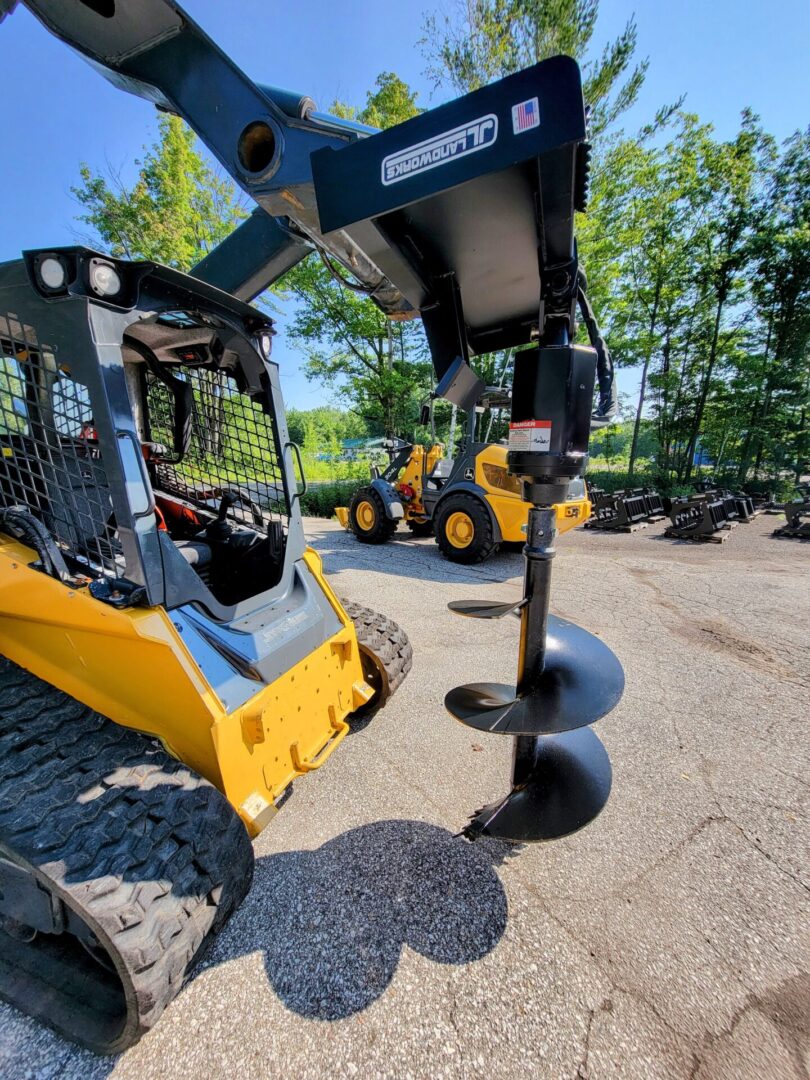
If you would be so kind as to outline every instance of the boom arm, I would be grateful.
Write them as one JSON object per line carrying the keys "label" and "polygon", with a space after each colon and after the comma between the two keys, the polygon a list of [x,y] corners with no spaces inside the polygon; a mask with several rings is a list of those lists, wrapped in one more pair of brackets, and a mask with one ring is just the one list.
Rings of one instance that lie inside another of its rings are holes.
{"label": "boom arm", "polygon": [[414,313],[401,294],[349,237],[339,232],[327,240],[321,237],[309,158],[314,149],[341,147],[368,134],[371,129],[317,113],[312,99],[253,83],[173,0],[26,0],[26,5],[51,32],[77,50],[114,85],[183,117],[242,189],[273,219],[276,226],[254,223],[233,243],[215,259],[205,260],[195,272],[210,282],[228,288],[236,281],[241,299],[251,299],[311,250],[312,242],[330,253],[374,293],[374,299],[387,315],[404,317]]}
{"label": "boom arm", "polygon": [[467,364],[473,354],[532,343],[561,345],[574,339],[577,298],[582,286],[574,238],[574,212],[585,207],[588,166],[585,113],[578,65],[568,57],[556,57],[382,132],[316,112],[311,98],[253,83],[173,0],[24,0],[46,27],[74,48],[115,85],[182,116],[260,209],[194,269],[197,276],[246,300],[253,298],[315,248],[350,272],[388,317],[423,317],[441,394],[466,409],[484,389]]}

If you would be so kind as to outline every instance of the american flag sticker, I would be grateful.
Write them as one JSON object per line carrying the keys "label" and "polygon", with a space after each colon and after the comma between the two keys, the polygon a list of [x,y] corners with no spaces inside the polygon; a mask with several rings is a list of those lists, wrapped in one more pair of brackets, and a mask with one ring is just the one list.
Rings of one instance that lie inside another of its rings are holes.
{"label": "american flag sticker", "polygon": [[536,97],[512,106],[512,114],[513,130],[516,135],[539,126],[540,122],[539,105],[538,97]]}

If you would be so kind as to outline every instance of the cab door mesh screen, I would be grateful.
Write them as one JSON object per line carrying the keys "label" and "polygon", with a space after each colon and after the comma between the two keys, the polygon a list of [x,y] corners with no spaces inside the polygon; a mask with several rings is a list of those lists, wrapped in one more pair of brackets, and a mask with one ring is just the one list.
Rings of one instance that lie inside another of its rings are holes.
{"label": "cab door mesh screen", "polygon": [[20,322],[13,315],[0,314],[0,500],[4,506],[24,505],[46,526],[65,552],[82,562],[90,572],[123,573],[123,564],[118,543],[108,482],[97,437],[87,388],[59,368],[49,347],[39,344],[35,329]]}
{"label": "cab door mesh screen", "polygon": [[225,491],[240,493],[244,501],[230,510],[229,517],[241,522],[255,523],[260,514],[263,526],[274,520],[286,527],[289,516],[289,508],[284,487],[281,452],[273,417],[257,402],[239,390],[234,379],[225,372],[201,367],[171,367],[174,378],[191,383],[193,390],[191,433],[188,446],[182,458],[166,450],[174,445],[174,398],[168,387],[150,371],[146,377],[149,438],[163,447],[153,467],[156,488],[177,496],[202,508],[215,510]]}

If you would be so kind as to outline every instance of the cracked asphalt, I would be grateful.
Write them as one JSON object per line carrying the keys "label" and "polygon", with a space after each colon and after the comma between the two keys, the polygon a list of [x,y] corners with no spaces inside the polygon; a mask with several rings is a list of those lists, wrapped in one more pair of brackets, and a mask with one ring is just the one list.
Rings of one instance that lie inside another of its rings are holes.
{"label": "cracked asphalt", "polygon": [[294,795],[256,844],[257,868],[254,888],[188,986],[142,1043],[117,1059],[94,1059],[7,1007],[0,1007],[0,1073],[3,1077],[120,1078],[220,1077],[501,1078],[671,1078],[675,1080],[806,1080],[810,1072],[810,940],[807,724],[810,680],[810,544],[770,538],[780,519],[765,515],[737,527],[724,545],[677,543],[662,537],[665,522],[627,536],[577,531],[558,540],[551,609],[598,634],[620,657],[628,677],[624,699],[596,728],[611,756],[615,778],[608,806],[590,827],[560,842],[515,851],[489,841],[471,844],[452,838],[472,811],[508,790],[510,739],[470,731],[443,713],[443,695],[465,681],[510,681],[516,662],[517,622],[463,620],[446,611],[450,599],[519,597],[522,559],[510,551],[470,570],[444,562],[431,540],[413,540],[404,532],[386,548],[364,548],[332,523],[309,519],[307,529],[339,593],[400,620],[414,643],[414,670],[391,704],[349,738],[322,771],[298,782]]}

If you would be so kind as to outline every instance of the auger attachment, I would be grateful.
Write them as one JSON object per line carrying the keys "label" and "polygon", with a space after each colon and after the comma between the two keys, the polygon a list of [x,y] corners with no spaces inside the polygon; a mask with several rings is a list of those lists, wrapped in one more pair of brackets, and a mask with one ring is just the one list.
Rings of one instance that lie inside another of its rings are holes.
{"label": "auger attachment", "polygon": [[511,430],[509,468],[522,478],[525,498],[533,504],[528,518],[523,597],[517,602],[459,601],[449,604],[453,612],[470,618],[497,619],[513,613],[520,617],[520,641],[516,684],[476,683],[454,688],[445,697],[445,707],[455,719],[477,731],[514,736],[512,789],[505,797],[475,812],[462,834],[471,839],[486,835],[517,843],[546,841],[563,837],[590,823],[604,807],[610,792],[612,773],[609,757],[597,735],[587,727],[612,710],[621,699],[625,677],[618,659],[600,639],[568,621],[549,614],[550,581],[556,531],[553,504],[564,497],[570,480],[585,468],[595,363],[593,351],[580,346],[558,345],[520,352],[516,367]]}
{"label": "auger attachment", "polygon": [[445,696],[445,706],[454,718],[478,731],[515,736],[512,789],[506,797],[477,811],[463,833],[470,838],[487,835],[516,842],[535,842],[560,838],[588,824],[605,806],[611,786],[611,768],[607,753],[595,733],[584,729],[613,709],[621,697],[625,681],[622,667],[612,651],[596,637],[571,622],[548,614],[552,560],[554,556],[555,514],[552,509],[533,507],[529,514],[525,560],[524,599],[514,604],[455,602],[450,609],[469,617],[495,618],[519,610],[521,625],[517,686],[487,683],[457,686]]}

